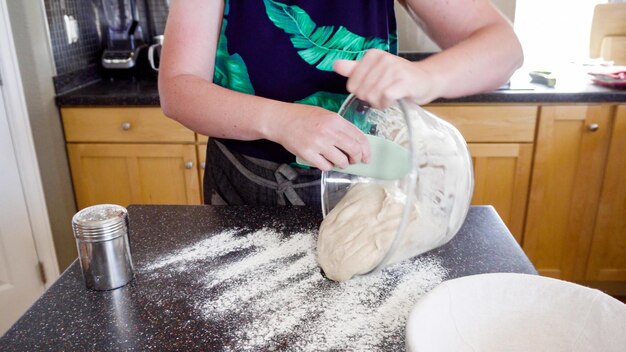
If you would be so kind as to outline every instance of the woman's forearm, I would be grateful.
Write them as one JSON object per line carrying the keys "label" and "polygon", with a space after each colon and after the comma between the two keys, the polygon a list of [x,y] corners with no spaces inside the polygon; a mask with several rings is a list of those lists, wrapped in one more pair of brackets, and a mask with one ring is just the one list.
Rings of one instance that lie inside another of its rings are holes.
{"label": "woman's forearm", "polygon": [[162,109],[166,115],[178,121],[196,132],[213,137],[243,140],[267,139],[279,143],[290,152],[303,158],[322,170],[329,170],[335,165],[345,168],[350,164],[369,160],[370,151],[368,141],[359,129],[335,113],[319,107],[278,101],[241,93],[223,88],[194,75],[181,75],[168,78],[160,77],[159,84]]}
{"label": "woman's forearm", "polygon": [[183,74],[159,79],[159,91],[161,102],[161,106],[165,114],[191,129],[197,132],[208,136],[244,140],[271,139],[271,123],[281,120],[282,115],[291,113],[292,108],[290,104],[263,98],[230,90],[219,86],[207,81],[203,78],[190,74]]}
{"label": "woman's forearm", "polygon": [[505,23],[498,23],[480,29],[474,33],[467,39],[443,51],[417,63],[422,69],[427,71],[433,76],[436,83],[433,88],[435,97],[454,98],[485,91],[489,91],[497,88],[506,82],[516,69],[520,67],[523,61],[523,56],[520,43],[509,25]]}

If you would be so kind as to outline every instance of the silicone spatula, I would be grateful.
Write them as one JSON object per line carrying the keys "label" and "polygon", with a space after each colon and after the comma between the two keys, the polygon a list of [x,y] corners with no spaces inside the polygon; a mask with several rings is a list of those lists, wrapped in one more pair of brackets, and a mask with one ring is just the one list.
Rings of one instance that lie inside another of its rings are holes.
{"label": "silicone spatula", "polygon": [[[369,163],[362,163],[352,164],[344,169],[337,167],[332,168],[335,171],[355,175],[369,177],[386,180],[393,180],[402,178],[409,173],[411,165],[410,160],[409,151],[405,148],[391,141],[381,137],[370,135],[366,135],[370,145],[371,155]],[[296,162],[302,165],[313,166],[302,158],[297,157]]]}

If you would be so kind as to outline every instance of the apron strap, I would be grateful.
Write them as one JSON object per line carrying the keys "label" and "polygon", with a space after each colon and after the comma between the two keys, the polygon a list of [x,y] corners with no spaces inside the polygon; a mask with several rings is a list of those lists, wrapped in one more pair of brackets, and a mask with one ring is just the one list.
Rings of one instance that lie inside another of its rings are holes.
{"label": "apron strap", "polygon": [[244,177],[257,184],[275,190],[277,194],[277,201],[279,205],[286,205],[285,197],[292,205],[306,205],[294,189],[319,185],[320,181],[318,180],[312,182],[300,183],[294,183],[300,175],[292,166],[285,164],[280,164],[265,160],[244,156],[245,158],[259,166],[271,170],[275,170],[274,175],[276,182],[271,181],[257,175],[249,170],[232,154],[228,148],[218,141],[215,141],[216,145],[231,163]]}
{"label": "apron strap", "polygon": [[290,165],[285,164],[281,164],[276,170],[274,174],[277,182],[277,189],[278,201],[279,205],[286,205],[284,199],[285,197],[289,200],[292,205],[306,205],[295,190],[292,181],[296,180],[299,175]]}

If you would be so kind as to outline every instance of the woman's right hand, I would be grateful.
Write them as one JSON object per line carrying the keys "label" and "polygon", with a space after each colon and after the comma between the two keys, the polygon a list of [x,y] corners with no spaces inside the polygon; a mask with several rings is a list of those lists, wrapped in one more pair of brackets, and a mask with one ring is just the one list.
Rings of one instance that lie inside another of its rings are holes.
{"label": "woman's right hand", "polygon": [[324,171],[330,171],[334,165],[344,169],[350,164],[369,161],[370,155],[370,146],[364,134],[355,126],[337,114],[319,107],[299,104],[291,104],[287,112],[272,120],[267,130],[267,138],[280,144],[292,153],[304,159],[317,168]]}

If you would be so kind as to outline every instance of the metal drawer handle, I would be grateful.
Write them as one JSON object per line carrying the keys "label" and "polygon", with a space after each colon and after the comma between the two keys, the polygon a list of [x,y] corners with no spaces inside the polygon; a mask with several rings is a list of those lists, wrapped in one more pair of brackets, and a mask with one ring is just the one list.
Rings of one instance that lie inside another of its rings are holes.
{"label": "metal drawer handle", "polygon": [[587,126],[587,127],[589,131],[594,132],[598,131],[600,126],[598,126],[600,125],[596,123],[592,123]]}
{"label": "metal drawer handle", "polygon": [[206,167],[206,162],[201,162],[201,168],[204,170]]}
{"label": "metal drawer handle", "polygon": [[131,123],[129,122],[123,122],[121,126],[121,128],[125,131],[126,131],[130,130],[131,126]]}
{"label": "metal drawer handle", "polygon": [[188,169],[192,169],[194,165],[195,164],[191,161],[187,161],[185,164],[185,168]]}

